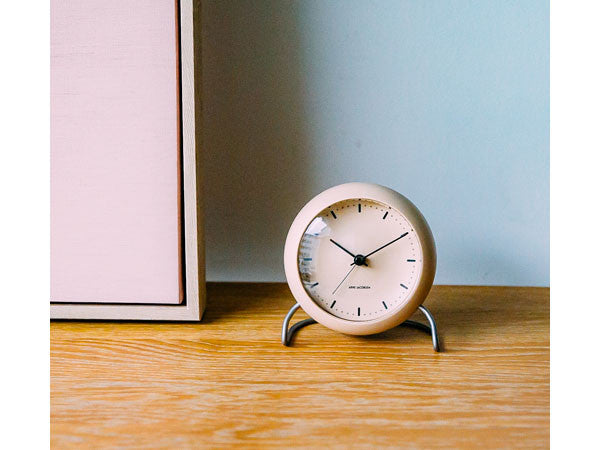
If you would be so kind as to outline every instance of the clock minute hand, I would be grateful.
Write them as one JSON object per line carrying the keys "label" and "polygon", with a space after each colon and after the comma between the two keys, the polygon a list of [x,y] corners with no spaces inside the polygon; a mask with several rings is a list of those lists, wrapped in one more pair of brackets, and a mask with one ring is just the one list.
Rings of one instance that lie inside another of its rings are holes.
{"label": "clock minute hand", "polygon": [[409,233],[407,232],[404,233],[404,234],[380,247],[364,256],[366,258],[370,256],[388,246],[399,240],[404,237]]}

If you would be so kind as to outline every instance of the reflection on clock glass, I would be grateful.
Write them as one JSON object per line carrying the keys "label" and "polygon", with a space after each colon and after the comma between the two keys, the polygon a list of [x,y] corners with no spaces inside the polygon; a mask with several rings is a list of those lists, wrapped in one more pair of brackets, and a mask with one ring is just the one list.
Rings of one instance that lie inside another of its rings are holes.
{"label": "reflection on clock glass", "polygon": [[325,209],[311,221],[302,238],[298,254],[298,265],[303,285],[308,294],[322,309],[340,318],[355,321],[367,321],[383,317],[399,308],[409,299],[418,283],[422,269],[422,252],[419,240],[410,223],[400,212],[386,205],[372,200],[352,199],[336,203]]}

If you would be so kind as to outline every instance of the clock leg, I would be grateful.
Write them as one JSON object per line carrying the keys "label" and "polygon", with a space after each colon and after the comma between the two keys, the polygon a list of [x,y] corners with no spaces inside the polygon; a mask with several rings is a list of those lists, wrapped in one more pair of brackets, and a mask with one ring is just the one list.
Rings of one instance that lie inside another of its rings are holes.
{"label": "clock leg", "polygon": [[[434,317],[428,309],[421,304],[418,308],[425,316],[429,322],[429,326],[422,323],[410,320],[405,321],[399,325],[418,329],[426,332],[431,335],[432,339],[433,348],[435,352],[440,352],[439,340],[436,323]],[[300,308],[300,304],[296,302],[291,308],[286,315],[283,322],[281,339],[284,346],[290,346],[291,341],[296,331],[305,326],[316,323],[315,319],[305,319],[289,327],[289,324],[296,311]]]}
{"label": "clock leg", "polygon": [[289,323],[292,317],[295,313],[300,307],[300,304],[296,303],[288,312],[285,317],[283,322],[282,331],[282,344],[285,346],[289,346],[294,335],[296,331],[305,326],[316,323],[315,319],[305,319],[295,324],[290,328],[288,330]]}
{"label": "clock leg", "polygon": [[407,320],[400,324],[400,326],[404,326],[419,329],[426,332],[431,335],[432,339],[433,348],[435,352],[441,352],[440,348],[436,323],[431,312],[427,308],[422,305],[421,304],[418,308],[425,316],[429,322],[430,326],[411,320]]}

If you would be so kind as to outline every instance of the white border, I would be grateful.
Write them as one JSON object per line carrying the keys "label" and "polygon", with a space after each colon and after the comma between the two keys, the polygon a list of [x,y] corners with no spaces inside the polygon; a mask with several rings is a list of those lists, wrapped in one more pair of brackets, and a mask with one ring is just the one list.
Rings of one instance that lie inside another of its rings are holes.
{"label": "white border", "polygon": [[600,148],[600,60],[600,1],[554,1],[551,5],[551,137],[551,415],[551,447],[556,448],[598,448],[600,444],[597,428],[598,406],[600,404],[597,321],[600,316],[600,297],[598,293],[600,238],[599,186]]}
{"label": "white border", "polygon": [[0,203],[2,213],[0,223],[0,259],[2,314],[3,319],[0,334],[2,346],[2,376],[0,385],[3,411],[2,444],[3,448],[45,448],[49,446],[50,429],[49,424],[50,401],[49,376],[49,323],[48,319],[49,279],[49,203],[49,147],[50,137],[49,87],[50,83],[49,66],[49,2],[35,2],[10,1],[0,3],[0,49],[3,65],[0,75]]}

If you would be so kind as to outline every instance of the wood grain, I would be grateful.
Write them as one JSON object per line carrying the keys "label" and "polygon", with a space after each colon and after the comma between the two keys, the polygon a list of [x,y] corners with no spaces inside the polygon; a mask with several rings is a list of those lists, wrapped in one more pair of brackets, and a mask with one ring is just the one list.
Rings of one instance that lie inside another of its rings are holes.
{"label": "wood grain", "polygon": [[289,349],[279,343],[282,316],[294,302],[285,284],[209,284],[207,313],[200,324],[54,322],[51,326],[51,442],[56,448],[118,446],[188,448],[193,447],[409,447],[420,448],[443,447],[461,448],[480,447],[530,448],[549,447],[549,288],[435,286],[426,303],[437,319],[445,352],[434,354],[428,336],[414,329],[398,328],[376,336],[356,337],[341,335],[316,324],[301,330]]}

